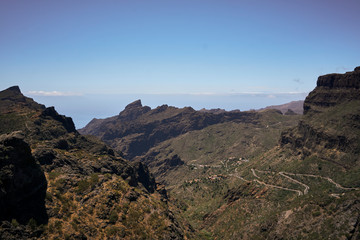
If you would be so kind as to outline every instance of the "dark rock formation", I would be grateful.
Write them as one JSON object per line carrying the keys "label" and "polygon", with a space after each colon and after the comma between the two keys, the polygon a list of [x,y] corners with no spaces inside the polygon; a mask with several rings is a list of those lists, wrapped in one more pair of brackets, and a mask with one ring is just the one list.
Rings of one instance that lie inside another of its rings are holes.
{"label": "dark rock formation", "polygon": [[76,132],[75,126],[73,122],[72,118],[61,115],[57,113],[54,107],[48,107],[42,112],[41,116],[45,118],[48,117],[50,117],[55,120],[61,123],[68,132]]}
{"label": "dark rock formation", "polygon": [[151,110],[151,108],[147,106],[143,107],[141,101],[142,100],[137,100],[132,103],[128,104],[123,111],[119,114],[118,118],[122,120],[129,121],[136,119],[139,116]]}
{"label": "dark rock formation", "polygon": [[155,179],[149,171],[146,165],[145,165],[140,162],[139,162],[135,164],[136,174],[133,178],[136,183],[133,185],[136,186],[140,183],[150,192],[152,193],[154,192],[156,188],[156,184]]}
{"label": "dark rock formation", "polygon": [[21,92],[19,87],[18,86],[14,86],[0,92],[0,113],[4,113],[17,112],[21,111],[25,108],[27,109],[34,110],[45,109],[45,106],[37,103],[33,101],[33,99],[24,96]]}
{"label": "dark rock formation", "polygon": [[45,207],[45,196],[47,187],[47,183],[44,174],[39,165],[37,165],[31,154],[31,150],[29,146],[24,140],[24,136],[20,132],[16,132],[9,134],[0,136],[0,216],[0,220],[9,220],[16,219],[19,223],[26,224],[30,219],[34,219],[38,223],[46,223],[48,220]]}
{"label": "dark rock formation", "polygon": [[316,88],[309,94],[304,103],[304,116],[296,128],[288,130],[282,133],[280,144],[290,146],[293,150],[306,156],[316,153],[323,158],[329,160],[333,161],[345,168],[349,168],[355,163],[343,160],[337,159],[330,153],[336,149],[339,153],[356,154],[360,154],[359,139],[359,134],[360,124],[359,120],[360,112],[360,72],[358,67],[356,71],[343,74],[332,74],[321,76],[318,79]]}
{"label": "dark rock formation", "polygon": [[174,167],[179,166],[185,164],[177,154],[174,155],[170,158],[165,160],[164,163],[166,166],[170,167]]}
{"label": "dark rock formation", "polygon": [[360,75],[359,66],[352,72],[348,72],[344,74],[330,74],[319,77],[317,83],[317,87],[309,94],[304,103],[304,114],[311,112],[321,112],[325,108],[333,106],[342,102],[360,99]]}

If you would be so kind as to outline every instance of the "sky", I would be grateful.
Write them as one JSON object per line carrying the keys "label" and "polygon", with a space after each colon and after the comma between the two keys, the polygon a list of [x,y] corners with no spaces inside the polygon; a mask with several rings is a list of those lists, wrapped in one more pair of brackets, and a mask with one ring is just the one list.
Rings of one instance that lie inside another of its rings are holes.
{"label": "sky", "polygon": [[207,108],[216,108],[248,110],[303,99],[316,85],[317,76],[329,73],[351,71],[360,64],[360,0],[216,0],[96,0],[59,1],[37,0],[1,0],[0,5],[0,90],[17,84],[24,94],[47,106],[55,106],[59,113],[72,117],[77,127],[82,127],[93,118],[102,118],[116,115],[129,103],[137,99],[142,99],[143,104],[152,107],[164,104],[180,107],[191,106],[196,109]]}

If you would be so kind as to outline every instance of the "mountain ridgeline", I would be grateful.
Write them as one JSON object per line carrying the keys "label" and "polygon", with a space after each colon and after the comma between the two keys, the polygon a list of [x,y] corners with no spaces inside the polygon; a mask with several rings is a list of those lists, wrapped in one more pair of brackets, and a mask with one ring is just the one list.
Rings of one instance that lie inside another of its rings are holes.
{"label": "mountain ridgeline", "polygon": [[[146,163],[154,174],[156,179],[166,186],[173,202],[177,207],[175,215],[187,220],[198,233],[197,239],[219,238],[226,239],[360,239],[360,164],[359,160],[360,148],[360,67],[353,71],[343,74],[331,74],[318,77],[316,88],[308,95],[303,104],[304,115],[297,115],[298,107],[303,102],[296,102],[282,106],[274,106],[258,111],[239,111],[227,112],[219,109],[211,111],[206,110],[196,111],[191,108],[180,109],[164,105],[154,109],[143,107],[140,100],[130,104],[117,116],[105,119],[94,119],[80,132],[97,136],[133,161]],[[294,110],[286,111],[290,105],[297,106]]]}
{"label": "mountain ridgeline", "polygon": [[184,228],[174,217],[169,209],[166,191],[158,186],[146,166],[140,163],[131,163],[124,159],[102,142],[91,136],[83,136],[78,133],[71,118],[58,114],[52,106],[48,108],[24,96],[20,91],[19,87],[15,86],[0,92],[0,235],[0,239],[155,239],[183,239],[185,235]]}
{"label": "mountain ridgeline", "polygon": [[94,119],[83,128],[78,131],[82,134],[90,134],[98,137],[115,149],[123,153],[126,158],[130,160],[147,153],[149,149],[164,141],[184,134],[191,131],[200,130],[212,125],[229,122],[237,122],[253,124],[258,123],[262,114],[254,111],[249,111],[241,112],[237,110],[228,112],[228,111],[213,112],[211,111],[197,111],[190,107],[180,108],[172,107],[167,105],[163,105],[153,109],[147,106],[142,106],[141,101],[138,100],[128,105],[118,116],[102,119]]}
{"label": "mountain ridgeline", "polygon": [[138,100],[128,105],[119,115],[104,119],[93,119],[84,129],[76,130],[71,118],[58,114],[53,107],[48,108],[24,96],[16,86],[0,92],[0,239],[224,239],[360,239],[360,66],[353,71],[342,74],[330,74],[318,77],[316,88],[308,95],[303,104],[303,116],[298,108],[302,102],[295,102],[254,111],[227,111],[220,109],[196,111],[190,107],[180,108],[163,105],[153,109],[144,105]]}

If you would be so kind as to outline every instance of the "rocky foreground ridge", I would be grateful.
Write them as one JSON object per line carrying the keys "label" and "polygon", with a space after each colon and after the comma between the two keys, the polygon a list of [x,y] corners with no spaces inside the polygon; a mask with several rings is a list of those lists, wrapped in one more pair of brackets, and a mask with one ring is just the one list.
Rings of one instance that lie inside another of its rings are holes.
{"label": "rocky foreground ridge", "polygon": [[147,239],[185,239],[185,233],[179,222],[175,218],[169,209],[166,191],[158,186],[146,166],[140,163],[131,164],[106,145],[95,138],[82,136],[76,130],[71,118],[58,114],[52,106],[48,108],[24,96],[20,91],[19,87],[15,86],[0,92],[0,239]]}

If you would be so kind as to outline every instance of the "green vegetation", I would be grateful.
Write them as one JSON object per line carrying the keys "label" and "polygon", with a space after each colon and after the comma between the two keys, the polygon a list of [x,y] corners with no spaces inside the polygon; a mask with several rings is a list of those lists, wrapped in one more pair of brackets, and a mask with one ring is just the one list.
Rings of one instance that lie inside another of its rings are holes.
{"label": "green vegetation", "polygon": [[12,226],[16,227],[20,225],[19,224],[17,220],[16,219],[12,219],[11,222]]}
{"label": "green vegetation", "polygon": [[37,221],[35,219],[31,218],[28,222],[27,226],[28,225],[32,230],[35,230],[38,226]]}
{"label": "green vegetation", "polygon": [[77,193],[80,194],[89,189],[90,188],[92,189],[99,181],[99,179],[98,174],[94,173],[87,179],[82,180],[78,182],[77,187]]}
{"label": "green vegetation", "polygon": [[[94,121],[112,125],[111,134],[129,131],[129,135],[117,140],[112,146],[121,146],[132,154],[142,152],[137,160],[146,162],[161,183],[166,185],[167,195],[153,182],[150,174],[140,165],[133,166],[93,137],[82,136],[71,130],[71,121],[51,110],[46,114],[34,107],[31,111],[12,105],[11,109],[0,105],[3,113],[0,123],[18,120],[13,129],[26,130],[26,141],[30,142],[32,154],[47,176],[47,192],[43,194],[49,219],[46,230],[41,237],[52,239],[180,239],[183,235],[190,239],[311,239],[355,239],[359,237],[358,214],[360,194],[360,168],[358,157],[360,153],[359,100],[337,102],[338,98],[329,96],[323,88],[318,96],[314,93],[306,100],[311,111],[305,116],[285,116],[275,111],[247,112],[239,114],[215,115],[199,113],[189,108],[180,109],[164,106],[150,112],[135,102],[135,108],[123,112],[117,118],[125,119],[139,111],[145,111],[144,115],[123,125],[113,119]],[[34,217],[27,221],[27,229],[36,232],[40,227]],[[20,219],[15,216],[11,222],[12,228],[21,229]],[[10,160],[12,154],[5,154],[3,159]],[[7,126],[0,131],[13,130]],[[326,98],[324,103],[319,102],[319,98]],[[151,191],[158,187],[158,191]]]}
{"label": "green vegetation", "polygon": [[49,181],[53,181],[54,180],[61,175],[61,173],[56,171],[52,171],[48,173],[48,177]]}
{"label": "green vegetation", "polygon": [[3,115],[0,114],[0,134],[9,133],[13,131],[16,131],[21,130],[25,128],[25,124],[28,116],[24,115],[20,115],[16,113],[9,113],[11,114]]}

